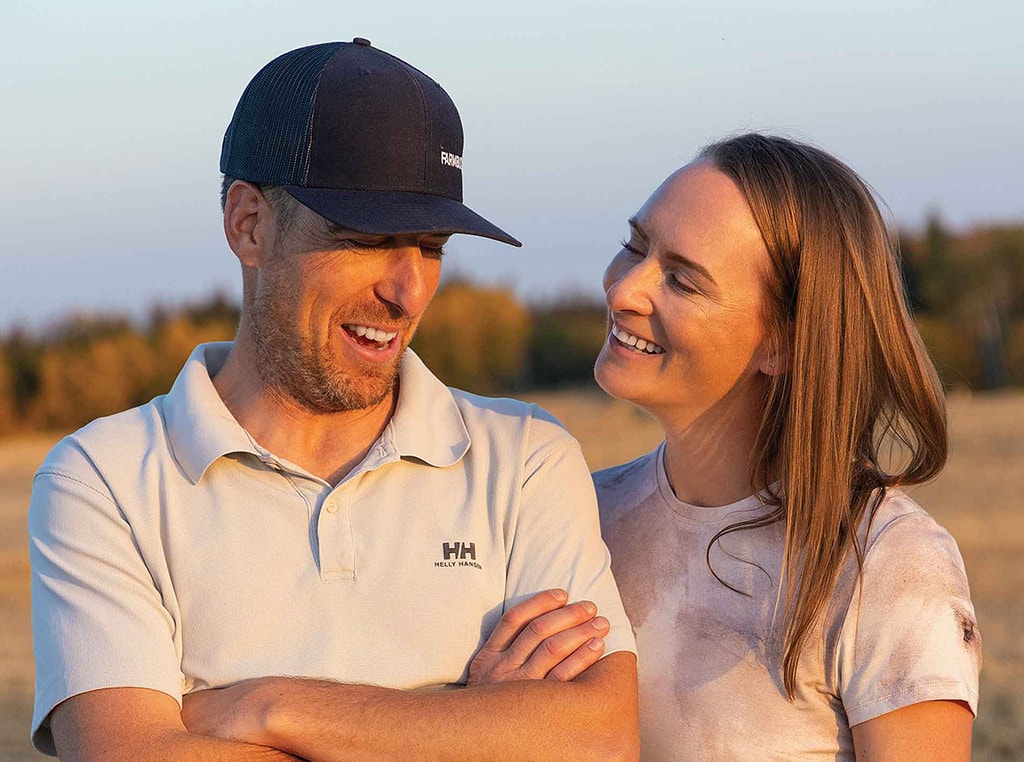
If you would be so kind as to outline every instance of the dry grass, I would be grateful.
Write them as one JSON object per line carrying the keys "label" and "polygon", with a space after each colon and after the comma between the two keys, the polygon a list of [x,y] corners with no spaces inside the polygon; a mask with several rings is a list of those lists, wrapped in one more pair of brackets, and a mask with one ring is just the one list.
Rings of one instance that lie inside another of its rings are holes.
{"label": "dry grass", "polygon": [[[1017,760],[1024,755],[1024,601],[1024,523],[1021,510],[1024,499],[1024,393],[952,398],[950,402],[953,449],[950,463],[940,479],[915,491],[915,497],[957,538],[965,560],[984,641],[981,712],[975,731],[974,756],[975,760]],[[25,516],[33,471],[53,441],[53,436],[0,442],[0,759],[25,760],[41,758],[30,750],[27,735],[31,712],[32,671]],[[656,446],[661,434],[654,421],[625,403],[610,401],[596,389],[534,394],[529,397],[556,414],[580,440],[591,468],[597,469],[627,460]]]}

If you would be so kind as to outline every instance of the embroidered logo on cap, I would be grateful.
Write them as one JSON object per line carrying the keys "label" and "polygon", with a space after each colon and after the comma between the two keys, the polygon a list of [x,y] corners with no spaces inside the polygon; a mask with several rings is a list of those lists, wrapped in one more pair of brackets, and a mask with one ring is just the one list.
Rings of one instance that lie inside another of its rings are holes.
{"label": "embroidered logo on cap", "polygon": [[442,149],[440,153],[440,161],[442,165],[456,168],[461,171],[463,161],[461,156],[446,151]]}

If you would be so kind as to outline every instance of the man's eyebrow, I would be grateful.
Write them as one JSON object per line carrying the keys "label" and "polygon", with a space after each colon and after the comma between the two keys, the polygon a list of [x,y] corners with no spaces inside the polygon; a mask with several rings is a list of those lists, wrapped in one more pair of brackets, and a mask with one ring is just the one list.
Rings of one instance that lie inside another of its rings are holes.
{"label": "man's eyebrow", "polygon": [[[702,265],[672,250],[666,250],[665,253],[666,258],[678,263],[700,275],[712,285],[718,285],[708,270]],[[649,237],[643,229],[635,217],[631,217],[628,221],[629,225],[640,238],[646,242],[649,241]]]}

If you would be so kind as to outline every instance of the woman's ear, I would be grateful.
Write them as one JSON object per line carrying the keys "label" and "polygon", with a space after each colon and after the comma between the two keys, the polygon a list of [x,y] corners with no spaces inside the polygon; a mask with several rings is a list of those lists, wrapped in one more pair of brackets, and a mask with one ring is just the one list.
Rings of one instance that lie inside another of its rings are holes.
{"label": "woman's ear", "polygon": [[787,337],[785,340],[769,339],[762,351],[762,356],[758,368],[761,373],[770,376],[782,375],[790,371],[791,360],[790,355],[791,338]]}
{"label": "woman's ear", "polygon": [[235,181],[227,192],[223,217],[224,232],[229,246],[244,267],[258,268],[263,264],[266,254],[269,227],[272,223],[270,209],[257,185],[244,181]]}
{"label": "woman's ear", "polygon": [[760,364],[759,369],[763,374],[771,376],[781,375],[789,371],[789,359],[788,355],[783,355],[777,352],[773,352],[766,355]]}

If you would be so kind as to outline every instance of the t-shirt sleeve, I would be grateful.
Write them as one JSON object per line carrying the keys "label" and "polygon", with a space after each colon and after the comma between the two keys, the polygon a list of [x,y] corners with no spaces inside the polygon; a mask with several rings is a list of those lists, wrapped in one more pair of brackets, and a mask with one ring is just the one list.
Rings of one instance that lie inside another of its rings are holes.
{"label": "t-shirt sleeve", "polygon": [[633,634],[612,575],[609,553],[601,537],[596,498],[590,473],[578,444],[554,419],[537,408],[532,421],[526,447],[524,479],[509,558],[505,597],[508,608],[545,589],[562,588],[567,590],[570,601],[589,600],[596,604],[599,614],[608,619],[611,628],[605,638],[605,655],[619,651],[636,652]]}
{"label": "t-shirt sleeve", "polygon": [[934,700],[966,701],[973,713],[977,712],[981,641],[961,556],[953,538],[927,514],[917,509],[894,518],[878,531],[866,554],[860,588],[855,592],[841,632],[837,651],[839,691],[851,726],[912,704]]}
{"label": "t-shirt sleeve", "polygon": [[32,740],[38,750],[55,755],[48,714],[59,703],[82,692],[113,687],[143,687],[165,692],[181,702],[182,675],[173,640],[174,625],[135,542],[131,528],[86,456],[67,442],[59,444],[35,477],[29,511],[33,635],[36,677]]}

